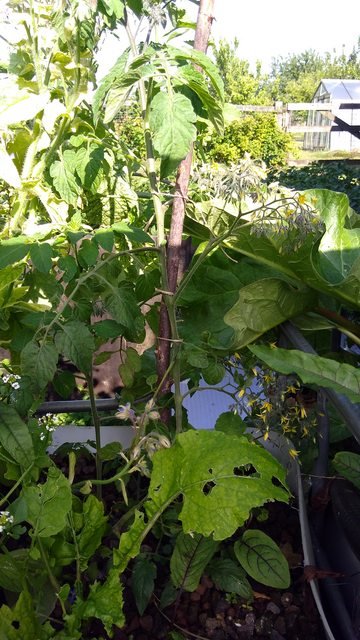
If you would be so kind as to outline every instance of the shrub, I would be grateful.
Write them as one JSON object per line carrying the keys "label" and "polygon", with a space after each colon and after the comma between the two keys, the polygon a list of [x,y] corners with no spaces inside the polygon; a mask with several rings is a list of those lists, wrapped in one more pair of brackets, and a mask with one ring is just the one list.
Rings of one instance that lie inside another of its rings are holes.
{"label": "shrub", "polygon": [[255,159],[262,160],[270,167],[274,168],[283,167],[286,163],[290,151],[294,151],[294,143],[290,135],[280,129],[273,114],[265,113],[255,113],[244,116],[239,121],[234,121],[225,127],[223,135],[213,137],[207,145],[207,149],[212,159],[218,162],[229,164],[236,162],[247,152]]}

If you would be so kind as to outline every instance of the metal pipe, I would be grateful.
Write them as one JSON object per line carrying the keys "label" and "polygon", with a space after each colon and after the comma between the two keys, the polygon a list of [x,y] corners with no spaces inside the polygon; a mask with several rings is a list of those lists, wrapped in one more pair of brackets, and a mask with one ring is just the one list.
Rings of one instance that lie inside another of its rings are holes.
{"label": "metal pipe", "polygon": [[[42,403],[36,410],[36,415],[44,415],[48,413],[53,414],[83,412],[91,412],[91,407],[90,400],[69,400],[65,401],[51,401]],[[107,399],[96,399],[96,407],[98,411],[113,411],[117,409],[119,405],[119,400],[116,398],[111,398]]]}

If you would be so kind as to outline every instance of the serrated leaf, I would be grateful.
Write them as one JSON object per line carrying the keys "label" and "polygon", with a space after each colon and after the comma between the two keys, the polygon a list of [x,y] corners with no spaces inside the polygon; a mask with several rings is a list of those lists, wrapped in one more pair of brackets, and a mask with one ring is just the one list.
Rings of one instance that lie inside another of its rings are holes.
{"label": "serrated leaf", "polygon": [[96,144],[92,144],[86,147],[81,147],[76,153],[76,164],[75,166],[77,174],[84,188],[96,194],[103,176],[104,154],[104,148]]}
{"label": "serrated leaf", "polygon": [[14,408],[6,404],[0,403],[0,443],[2,447],[13,459],[18,464],[22,467],[28,467],[34,462],[35,456],[32,439],[27,425],[23,422]]}
{"label": "serrated leaf", "polygon": [[333,464],[337,472],[344,477],[350,481],[356,487],[360,490],[360,455],[352,452],[343,451],[336,453],[336,454],[333,460]]}
{"label": "serrated leaf", "polygon": [[223,128],[224,123],[223,114],[222,103],[211,94],[209,90],[203,75],[191,65],[184,65],[179,67],[178,73],[182,80],[198,97],[205,108],[209,119],[213,124],[216,129],[219,133]]}
{"label": "serrated leaf", "polygon": [[239,562],[251,577],[261,583],[274,588],[287,589],[290,584],[290,574],[287,560],[273,540],[263,532],[258,530],[247,530],[243,535],[241,540],[236,541],[234,545],[234,552]]}
{"label": "serrated leaf", "polygon": [[47,243],[33,243],[30,248],[30,256],[32,261],[34,265],[40,272],[44,273],[48,273],[52,267],[52,247]]}
{"label": "serrated leaf", "polygon": [[153,140],[154,146],[161,159],[161,172],[162,176],[168,175],[177,168],[180,161],[184,159],[196,137],[196,128],[194,124],[196,121],[196,115],[194,111],[190,100],[185,96],[179,93],[172,92],[171,94],[160,91],[155,96],[151,102],[149,120],[153,135]]}
{"label": "serrated leaf", "polygon": [[43,537],[47,537],[55,535],[64,529],[67,522],[67,517],[72,505],[72,496],[70,484],[60,470],[54,467],[49,467],[47,474],[47,478],[45,483],[34,486],[25,486],[22,490],[22,494],[27,506],[27,514],[26,519],[33,527],[35,536]]}
{"label": "serrated leaf", "polygon": [[92,356],[95,346],[93,337],[86,325],[77,320],[72,320],[63,325],[60,331],[55,334],[55,342],[59,352],[66,356],[72,362],[85,374],[89,374],[92,366]]}
{"label": "serrated leaf", "polygon": [[139,614],[142,616],[150,600],[154,590],[154,587],[157,570],[156,565],[144,555],[140,555],[136,559],[132,573],[131,584],[132,589]]}
{"label": "serrated leaf", "polygon": [[73,608],[72,614],[79,622],[83,619],[93,618],[97,618],[101,620],[108,635],[112,635],[113,625],[119,628],[123,627],[125,623],[125,617],[123,611],[123,586],[120,580],[117,568],[111,568],[104,583],[96,582],[90,586],[90,594],[85,602],[78,597]]}
{"label": "serrated leaf", "polygon": [[97,336],[108,339],[116,338],[122,335],[123,328],[124,327],[113,320],[104,320],[95,323],[91,326],[93,330]]}
{"label": "serrated leaf", "polygon": [[53,378],[56,371],[58,359],[58,351],[53,344],[43,343],[39,344],[32,339],[24,348],[21,353],[21,364],[22,374],[30,378],[34,389],[42,390]]}
{"label": "serrated leaf", "polygon": [[104,305],[106,309],[111,315],[115,321],[123,327],[122,334],[130,340],[135,341],[140,341],[139,339],[142,333],[144,325],[144,319],[140,311],[132,291],[125,287],[118,287],[120,288],[111,287],[111,293],[105,296]]}
{"label": "serrated leaf", "polygon": [[218,589],[230,593],[234,593],[248,601],[253,599],[253,593],[250,585],[244,573],[244,571],[229,558],[219,558],[212,561],[209,567],[209,574]]}
{"label": "serrated leaf", "polygon": [[71,281],[76,274],[78,270],[77,262],[72,256],[68,255],[68,256],[61,257],[58,261],[57,265],[60,271],[64,271],[63,278],[66,282]]}
{"label": "serrated leaf", "polygon": [[206,54],[198,50],[192,49],[185,51],[175,48],[169,46],[168,50],[170,54],[174,56],[177,61],[189,61],[202,68],[208,77],[219,99],[222,101],[224,100],[224,84],[217,67]]}
{"label": "serrated leaf", "polygon": [[93,495],[89,495],[86,500],[83,507],[84,525],[77,537],[77,544],[80,557],[80,565],[81,571],[85,571],[89,560],[93,555],[98,547],[100,546],[102,538],[105,532],[107,524],[107,518],[104,514],[104,505]]}
{"label": "serrated leaf", "polygon": [[14,238],[1,242],[0,247],[0,269],[4,269],[6,266],[11,265],[19,261],[24,258],[27,254],[29,250],[29,244],[27,244],[25,238],[21,236]]}
{"label": "serrated leaf", "polygon": [[62,199],[67,203],[76,206],[77,200],[80,192],[80,188],[76,180],[74,171],[76,164],[76,152],[68,149],[63,152],[59,155],[59,159],[52,163],[50,167],[50,174],[53,180],[54,186]]}
{"label": "serrated leaf", "polygon": [[360,370],[350,365],[297,350],[290,350],[257,345],[259,346],[249,346],[250,351],[263,361],[269,366],[283,374],[297,374],[304,383],[314,384],[320,387],[330,388],[339,393],[347,396],[352,402],[360,402]]}
{"label": "serrated leaf", "polygon": [[218,548],[218,543],[214,541],[211,537],[207,538],[198,534],[191,535],[180,532],[177,537],[173,553],[170,560],[171,578],[175,587],[191,592],[197,589],[205,568]]}
{"label": "serrated leaf", "polygon": [[240,416],[229,411],[224,413],[220,414],[216,421],[215,426],[215,430],[224,432],[229,435],[241,435],[245,432],[246,424]]}
{"label": "serrated leaf", "polygon": [[4,604],[0,609],[0,636],[7,640],[34,640],[34,638],[43,638],[41,625],[37,618],[35,605],[28,591],[24,590],[20,595],[13,609]]}

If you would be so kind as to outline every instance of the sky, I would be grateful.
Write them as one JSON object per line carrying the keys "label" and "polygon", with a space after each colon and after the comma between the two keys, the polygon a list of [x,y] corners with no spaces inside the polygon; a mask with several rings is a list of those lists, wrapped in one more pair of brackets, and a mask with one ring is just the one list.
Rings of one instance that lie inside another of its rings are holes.
{"label": "sky", "polygon": [[262,62],[264,71],[269,71],[272,57],[285,56],[290,53],[299,53],[310,48],[322,53],[336,49],[337,53],[341,53],[344,44],[346,53],[350,52],[360,36],[360,0],[300,0],[296,2],[289,0],[215,0],[214,11],[215,19],[211,33],[216,41],[223,37],[231,41],[236,37],[239,41],[238,55],[255,65],[257,58]]}

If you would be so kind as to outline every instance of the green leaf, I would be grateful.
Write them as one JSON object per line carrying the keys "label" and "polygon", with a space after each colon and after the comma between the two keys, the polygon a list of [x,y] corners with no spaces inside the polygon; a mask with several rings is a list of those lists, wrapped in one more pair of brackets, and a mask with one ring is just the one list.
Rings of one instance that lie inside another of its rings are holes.
{"label": "green leaf", "polygon": [[171,577],[175,586],[185,590],[191,592],[197,589],[205,568],[218,548],[218,543],[214,541],[211,537],[206,538],[197,533],[191,535],[180,532],[177,537],[173,553],[170,561]]}
{"label": "green leaf", "polygon": [[91,326],[96,335],[103,338],[110,339],[120,337],[123,331],[123,326],[119,324],[113,320],[104,320],[95,323]]}
{"label": "green leaf", "polygon": [[34,462],[35,456],[32,439],[28,427],[21,419],[14,408],[6,404],[0,403],[0,443],[4,450],[22,467],[28,467]]}
{"label": "green leaf", "polygon": [[98,257],[98,253],[99,253],[97,244],[91,240],[87,239],[84,239],[81,244],[78,254],[79,263],[85,268],[87,268],[95,265],[97,261]]}
{"label": "green leaf", "polygon": [[258,530],[248,530],[243,534],[242,539],[235,542],[234,547],[235,554],[239,562],[251,577],[261,583],[274,588],[287,589],[290,584],[290,574],[287,560],[273,540],[263,532]]}
{"label": "green leaf", "polygon": [[72,256],[68,255],[67,256],[61,257],[58,261],[57,265],[60,271],[64,271],[63,279],[67,282],[71,281],[78,271],[78,267],[76,261]]}
{"label": "green leaf", "polygon": [[90,586],[90,593],[85,603],[78,597],[73,609],[73,615],[80,620],[91,618],[97,618],[101,620],[104,625],[107,634],[111,635],[113,625],[119,628],[123,627],[126,621],[123,611],[123,586],[120,580],[117,568],[111,568],[104,583],[97,582]]}
{"label": "green leaf", "polygon": [[258,346],[249,346],[250,351],[269,366],[283,374],[297,374],[304,383],[314,384],[320,387],[330,388],[337,392],[346,395],[352,402],[359,402],[360,398],[360,370],[350,365],[326,358],[296,350],[291,350],[269,347],[260,345]]}
{"label": "green leaf", "polygon": [[74,171],[76,164],[76,152],[68,149],[59,155],[60,159],[53,162],[50,168],[50,174],[53,180],[54,186],[62,199],[67,203],[76,206],[78,197],[80,193],[80,188],[76,180]]}
{"label": "green leaf", "polygon": [[180,93],[166,93],[161,91],[151,100],[149,121],[153,134],[153,140],[154,146],[161,159],[161,172],[162,176],[166,176],[176,169],[181,160],[184,159],[196,137],[196,128],[194,124],[196,121],[196,115],[194,111],[190,100]]}
{"label": "green leaf", "polygon": [[32,339],[24,348],[21,353],[21,366],[23,375],[29,377],[32,381],[33,388],[36,390],[41,390],[45,388],[48,383],[53,379],[56,371],[58,359],[58,351],[53,344],[41,343],[40,345]]}
{"label": "green leaf", "polygon": [[100,546],[102,538],[105,532],[107,524],[107,518],[104,514],[104,505],[93,495],[89,495],[85,502],[83,507],[84,525],[77,537],[77,543],[80,556],[80,567],[83,572],[87,567],[88,561],[93,555],[98,547]]}
{"label": "green leaf", "polygon": [[201,373],[203,378],[207,384],[211,386],[219,384],[224,378],[226,372],[224,366],[217,362],[211,362],[207,368],[203,369]]}
{"label": "green leaf", "polygon": [[131,579],[131,585],[138,611],[141,616],[142,616],[149,602],[154,590],[154,587],[157,570],[156,565],[151,561],[150,561],[146,555],[140,554],[136,559],[133,569]]}
{"label": "green leaf", "polygon": [[0,245],[0,269],[4,269],[6,266],[11,265],[23,259],[27,254],[29,250],[29,246],[26,242],[25,237],[21,236],[8,240],[2,241]]}
{"label": "green leaf", "polygon": [[209,119],[213,124],[217,131],[221,131],[224,125],[222,103],[218,100],[210,93],[203,75],[192,66],[190,65],[179,66],[179,70],[178,72],[180,77],[186,84],[198,97],[205,108]]}
{"label": "green leaf", "polygon": [[8,551],[0,555],[0,587],[9,591],[20,593],[24,585],[26,565],[25,565],[27,553],[24,549],[17,549],[12,551]]}
{"label": "green leaf", "polygon": [[120,0],[103,0],[104,3],[108,9],[109,13],[109,15],[114,15],[114,17],[119,21],[122,17],[123,19],[124,11],[124,3]]}
{"label": "green leaf", "polygon": [[336,454],[333,460],[333,464],[337,472],[348,480],[353,483],[354,486],[360,489],[360,455],[355,453],[343,451],[336,453]]}
{"label": "green leaf", "polygon": [[53,254],[51,245],[47,243],[33,243],[30,248],[30,256],[33,263],[36,269],[43,273],[48,273],[52,267],[52,258]]}
{"label": "green leaf", "polygon": [[219,99],[222,101],[224,100],[224,87],[223,82],[217,67],[206,54],[194,49],[183,51],[177,48],[169,47],[168,50],[170,54],[174,56],[176,60],[181,61],[185,60],[193,63],[203,69],[208,77]]}
{"label": "green leaf", "polygon": [[121,234],[125,235],[132,241],[141,244],[145,242],[146,243],[154,244],[152,237],[140,228],[135,227],[123,221],[115,223],[111,226],[115,234]]}
{"label": "green leaf", "polygon": [[253,598],[253,594],[252,589],[247,579],[243,570],[234,562],[228,558],[220,558],[212,561],[208,570],[210,576],[217,588],[228,593],[233,593],[238,595],[247,601],[251,601]]}
{"label": "green leaf", "polygon": [[59,352],[63,354],[85,374],[90,374],[92,366],[92,355],[95,348],[93,337],[86,325],[77,320],[71,320],[62,326],[60,331],[55,334],[55,342]]}
{"label": "green leaf", "polygon": [[39,640],[45,640],[46,636],[43,635],[41,625],[37,618],[35,605],[29,593],[24,590],[20,595],[12,611],[5,603],[0,609],[0,637],[5,640],[34,640],[34,638],[39,638]]}
{"label": "green leaf", "polygon": [[72,496],[70,484],[60,470],[54,467],[50,467],[47,474],[46,483],[35,486],[25,486],[22,490],[22,495],[26,502],[27,508],[27,514],[26,519],[32,526],[34,530],[34,535],[42,538],[55,535],[64,529],[67,522],[67,518],[72,506]]}
{"label": "green leaf", "polygon": [[106,251],[110,252],[113,250],[114,242],[114,234],[112,230],[106,229],[100,229],[95,231],[94,239],[96,243]]}
{"label": "green leaf", "polygon": [[151,526],[169,505],[182,494],[183,502],[179,518],[183,525],[184,533],[198,533],[206,537],[213,536],[214,540],[222,540],[228,538],[248,519],[251,509],[261,505],[270,500],[288,501],[285,478],[286,474],[285,470],[271,455],[255,442],[250,442],[244,437],[230,436],[218,431],[202,431],[190,431],[180,434],[172,447],[156,452],[152,459],[153,467],[148,495],[148,499],[145,504],[148,522],[144,521],[144,515],[137,511],[134,522],[128,532],[122,534],[118,551],[114,551],[114,563],[123,570],[130,559],[138,554],[144,537]]}
{"label": "green leaf", "polygon": [[75,169],[80,180],[85,189],[93,193],[97,193],[100,184],[103,176],[104,156],[104,148],[96,144],[91,144],[86,147],[81,147],[76,153],[76,162]]}
{"label": "green leaf", "polygon": [[19,89],[19,84],[11,77],[4,79],[9,86],[1,86],[2,92],[0,99],[0,129],[5,129],[10,125],[31,120],[45,107],[49,100],[49,93],[45,92],[40,94],[31,93],[23,89]]}
{"label": "green leaf", "polygon": [[125,286],[117,288],[111,287],[111,293],[105,296],[104,305],[106,309],[111,315],[115,321],[123,327],[122,334],[128,339],[136,342],[142,339],[144,324],[144,319],[140,311],[133,293]]}
{"label": "green leaf", "polygon": [[280,279],[268,278],[263,280],[259,280],[244,287],[240,290],[238,302],[224,315],[224,322],[234,329],[234,338],[233,349],[239,349],[249,343],[254,341],[261,335],[270,329],[293,317],[298,315],[307,310],[313,308],[316,299],[309,290],[294,287]]}
{"label": "green leaf", "polygon": [[98,120],[103,103],[108,92],[125,71],[127,65],[130,52],[129,48],[124,51],[124,52],[118,59],[115,64],[108,73],[102,80],[93,98],[93,112],[95,123]]}
{"label": "green leaf", "polygon": [[246,424],[240,416],[230,411],[220,414],[216,421],[215,426],[215,430],[220,431],[229,435],[240,435],[244,434],[246,428]]}

